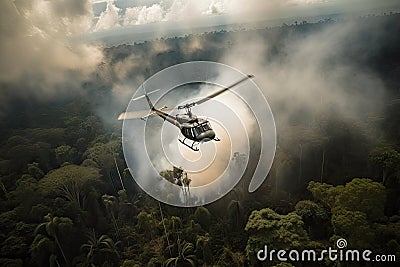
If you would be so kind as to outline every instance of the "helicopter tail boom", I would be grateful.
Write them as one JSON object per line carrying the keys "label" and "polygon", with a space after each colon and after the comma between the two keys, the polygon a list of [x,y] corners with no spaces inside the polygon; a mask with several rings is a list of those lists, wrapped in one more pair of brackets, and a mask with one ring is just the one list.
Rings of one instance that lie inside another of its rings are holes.
{"label": "helicopter tail boom", "polygon": [[149,97],[146,93],[145,95],[146,99],[151,110],[155,110],[154,106]]}

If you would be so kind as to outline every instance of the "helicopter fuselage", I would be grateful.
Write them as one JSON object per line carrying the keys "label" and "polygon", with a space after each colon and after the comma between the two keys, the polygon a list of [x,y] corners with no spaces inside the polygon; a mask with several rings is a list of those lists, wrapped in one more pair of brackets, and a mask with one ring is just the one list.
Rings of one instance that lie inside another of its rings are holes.
{"label": "helicopter fuselage", "polygon": [[199,118],[196,117],[196,118],[181,124],[181,131],[182,135],[191,140],[199,142],[205,142],[210,141],[215,139],[215,133],[210,124],[207,120]]}
{"label": "helicopter fuselage", "polygon": [[168,122],[179,128],[183,136],[186,138],[196,142],[206,142],[217,139],[214,131],[211,127],[209,121],[198,117],[192,114],[178,114],[175,116],[170,115],[162,111],[163,110],[153,109],[153,111],[163,119]]}
{"label": "helicopter fuselage", "polygon": [[[165,107],[156,110],[147,93],[133,100],[136,100],[145,97],[150,108],[150,112],[144,116],[138,116],[138,114],[134,112],[130,114],[120,114],[119,119],[135,118],[139,117],[144,119],[152,115],[157,115],[180,129],[180,131],[184,138],[182,139],[177,139],[184,145],[195,151],[199,150],[196,146],[197,144],[213,140],[216,141],[221,141],[217,137],[208,120],[199,118],[192,114],[191,108],[195,106],[203,103],[215,97],[249,79],[255,77],[252,75],[247,75],[236,82],[228,86],[197,101],[176,107],[179,110],[185,109],[187,113],[179,114],[174,116],[164,112],[169,109]],[[192,144],[188,144],[184,141],[187,139],[193,141]],[[148,94],[158,91],[158,89]]]}

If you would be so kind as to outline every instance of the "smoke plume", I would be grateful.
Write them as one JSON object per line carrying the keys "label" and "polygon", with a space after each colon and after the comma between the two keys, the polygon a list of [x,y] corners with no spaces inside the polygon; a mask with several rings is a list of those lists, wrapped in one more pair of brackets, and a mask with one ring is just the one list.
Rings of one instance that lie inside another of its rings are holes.
{"label": "smoke plume", "polygon": [[17,96],[27,98],[46,99],[61,93],[79,90],[81,84],[96,68],[102,58],[102,51],[96,47],[85,44],[69,41],[71,36],[85,32],[89,29],[92,19],[90,1],[72,0],[67,0],[44,1],[40,0],[28,1],[21,0],[15,1],[7,0],[0,3],[0,50],[2,60],[0,64],[0,83],[5,91],[3,100],[9,96]]}

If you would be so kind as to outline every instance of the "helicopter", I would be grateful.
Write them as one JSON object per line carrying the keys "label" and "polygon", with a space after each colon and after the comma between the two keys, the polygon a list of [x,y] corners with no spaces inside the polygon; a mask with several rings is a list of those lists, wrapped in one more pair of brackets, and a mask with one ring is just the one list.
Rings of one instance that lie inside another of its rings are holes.
{"label": "helicopter", "polygon": [[[229,86],[215,92],[197,101],[178,106],[177,110],[185,110],[185,113],[173,115],[166,113],[166,111],[171,111],[177,108],[172,108],[164,107],[156,109],[150,99],[149,95],[160,90],[158,89],[148,93],[145,90],[145,94],[130,101],[134,101],[145,97],[150,109],[149,111],[124,112],[119,115],[118,120],[131,119],[139,119],[146,120],[148,116],[157,115],[166,121],[179,128],[182,135],[183,135],[183,140],[178,137],[178,141],[187,147],[194,151],[199,151],[198,144],[211,141],[219,141],[221,140],[217,137],[208,120],[198,117],[192,113],[192,107],[199,105],[223,93],[249,79],[255,76],[250,74]],[[187,143],[186,140],[190,140],[192,143]]]}

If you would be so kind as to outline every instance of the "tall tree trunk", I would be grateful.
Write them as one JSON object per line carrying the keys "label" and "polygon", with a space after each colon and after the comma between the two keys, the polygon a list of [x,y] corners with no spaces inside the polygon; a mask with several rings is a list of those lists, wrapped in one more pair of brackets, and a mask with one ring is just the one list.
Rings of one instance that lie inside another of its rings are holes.
{"label": "tall tree trunk", "polygon": [[57,244],[60,250],[65,261],[67,266],[69,266],[69,264],[64,252],[58,239],[56,234],[55,233],[54,237]]}
{"label": "tall tree trunk", "polygon": [[114,215],[113,211],[110,211],[112,218],[113,223],[115,228],[116,233],[118,238],[120,238],[119,229],[116,219]]}
{"label": "tall tree trunk", "polygon": [[324,149],[322,154],[322,158],[321,171],[320,181],[322,184],[323,180],[324,169],[325,161],[325,149]]}
{"label": "tall tree trunk", "polygon": [[303,151],[302,148],[302,144],[299,144],[300,150],[300,156],[299,161],[300,167],[299,165],[298,181],[298,185],[300,185],[302,172],[302,155]]}
{"label": "tall tree trunk", "polygon": [[275,198],[278,190],[278,187],[277,182],[278,184],[278,166],[275,172]]}
{"label": "tall tree trunk", "polygon": [[161,217],[163,223],[164,231],[164,232],[166,236],[168,247],[170,255],[170,257],[172,257],[171,246],[170,248],[170,243],[168,235],[166,228],[163,214],[160,202],[158,201]]}
{"label": "tall tree trunk", "polygon": [[126,191],[125,188],[122,178],[122,177],[119,170],[116,159],[114,156],[114,161],[118,174],[122,187],[124,191]]}
{"label": "tall tree trunk", "polygon": [[382,177],[382,184],[385,185],[387,176],[387,169],[385,168],[383,168]]}

